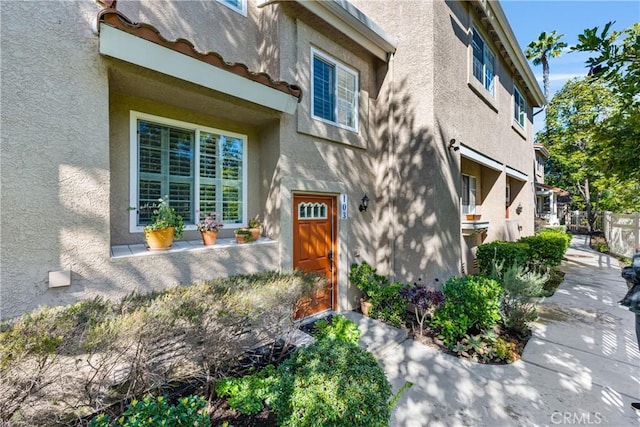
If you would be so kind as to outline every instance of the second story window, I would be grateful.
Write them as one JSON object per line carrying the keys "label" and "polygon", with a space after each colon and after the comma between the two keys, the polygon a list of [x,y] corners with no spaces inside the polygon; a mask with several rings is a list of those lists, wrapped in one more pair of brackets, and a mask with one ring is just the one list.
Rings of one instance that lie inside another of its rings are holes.
{"label": "second story window", "polygon": [[247,16],[247,0],[216,0],[220,3],[223,4],[233,10],[245,16]]}
{"label": "second story window", "polygon": [[495,56],[489,48],[475,27],[473,33],[472,45],[473,49],[473,75],[484,87],[493,97],[494,95],[494,84]]}
{"label": "second story window", "polygon": [[526,111],[526,102],[520,91],[514,86],[514,91],[513,95],[514,103],[514,120],[523,128],[525,127]]}
{"label": "second story window", "polygon": [[312,49],[312,78],[311,82],[312,88],[312,114],[314,118],[329,122],[357,132],[358,92],[358,77],[355,71],[331,58]]}

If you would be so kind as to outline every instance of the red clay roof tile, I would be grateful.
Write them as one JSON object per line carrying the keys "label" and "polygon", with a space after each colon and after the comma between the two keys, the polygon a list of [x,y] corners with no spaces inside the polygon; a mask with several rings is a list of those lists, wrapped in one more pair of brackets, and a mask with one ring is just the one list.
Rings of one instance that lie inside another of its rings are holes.
{"label": "red clay roof tile", "polygon": [[268,74],[260,72],[259,73],[251,72],[245,64],[225,62],[221,55],[215,52],[202,53],[197,51],[191,42],[181,38],[174,41],[170,41],[164,38],[154,26],[144,23],[136,23],[132,21],[121,12],[112,7],[103,9],[98,14],[98,22],[103,22],[128,33],[144,39],[211,65],[280,91],[298,98],[299,103],[302,99],[302,90],[299,86],[282,81],[275,81]]}

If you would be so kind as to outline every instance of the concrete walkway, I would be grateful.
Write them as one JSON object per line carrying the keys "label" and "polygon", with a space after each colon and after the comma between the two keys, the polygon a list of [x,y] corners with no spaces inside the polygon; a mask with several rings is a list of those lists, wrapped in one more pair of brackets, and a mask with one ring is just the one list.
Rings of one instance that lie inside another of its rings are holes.
{"label": "concrete walkway", "polygon": [[392,415],[391,426],[524,426],[565,425],[640,426],[640,418],[630,406],[631,401],[640,401],[640,355],[635,337],[633,314],[617,304],[627,290],[616,259],[590,250],[588,236],[574,236],[561,269],[566,273],[565,280],[553,296],[544,300],[540,307],[540,321],[534,325],[533,336],[525,348],[522,359],[510,365],[485,365],[469,362],[441,353],[437,349],[409,340],[404,332],[352,312],[345,314],[359,325],[362,332],[361,344],[379,358],[396,392],[407,380],[415,384],[402,395]]}

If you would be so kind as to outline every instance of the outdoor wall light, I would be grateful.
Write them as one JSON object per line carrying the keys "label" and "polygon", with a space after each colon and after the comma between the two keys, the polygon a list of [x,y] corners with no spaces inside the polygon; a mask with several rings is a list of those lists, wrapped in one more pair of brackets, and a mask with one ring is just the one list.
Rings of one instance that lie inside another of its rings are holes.
{"label": "outdoor wall light", "polygon": [[523,204],[519,203],[516,209],[516,212],[519,216],[522,213],[523,209],[522,205]]}
{"label": "outdoor wall light", "polygon": [[359,211],[362,212],[366,211],[368,207],[369,198],[366,194],[362,197],[361,202],[361,203],[359,207]]}
{"label": "outdoor wall light", "polygon": [[451,139],[449,142],[448,148],[451,149],[455,150],[453,151],[458,151],[460,148],[459,143],[457,147],[456,145],[455,147],[456,141],[455,139]]}

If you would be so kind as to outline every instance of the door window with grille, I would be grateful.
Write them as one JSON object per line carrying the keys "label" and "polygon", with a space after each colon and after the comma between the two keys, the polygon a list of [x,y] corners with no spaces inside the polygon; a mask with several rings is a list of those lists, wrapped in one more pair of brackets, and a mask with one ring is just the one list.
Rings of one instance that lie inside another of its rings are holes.
{"label": "door window with grille", "polygon": [[152,211],[149,207],[155,205],[160,197],[168,196],[170,205],[183,217],[188,228],[197,222],[200,216],[205,216],[212,212],[220,213],[225,224],[244,224],[246,220],[246,136],[148,115],[132,112],[132,125],[135,129],[135,135],[132,139],[132,178],[131,205],[137,207],[136,218],[132,220],[132,228],[137,229],[150,222]]}

